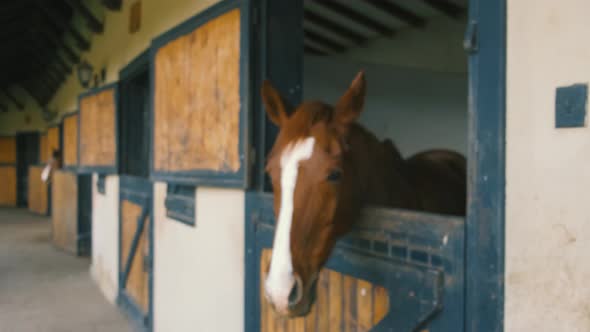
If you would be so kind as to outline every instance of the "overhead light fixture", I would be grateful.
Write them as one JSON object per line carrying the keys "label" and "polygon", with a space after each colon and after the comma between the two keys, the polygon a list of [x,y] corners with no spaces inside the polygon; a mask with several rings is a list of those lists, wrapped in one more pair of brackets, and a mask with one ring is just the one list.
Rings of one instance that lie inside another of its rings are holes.
{"label": "overhead light fixture", "polygon": [[93,67],[85,60],[83,60],[78,66],[77,70],[78,78],[80,83],[84,88],[88,88],[89,84],[91,81],[93,77]]}

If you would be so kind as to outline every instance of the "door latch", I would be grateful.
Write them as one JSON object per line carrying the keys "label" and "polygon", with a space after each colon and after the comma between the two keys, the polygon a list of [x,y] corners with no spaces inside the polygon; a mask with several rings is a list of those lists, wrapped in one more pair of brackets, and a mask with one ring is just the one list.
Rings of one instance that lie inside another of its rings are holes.
{"label": "door latch", "polygon": [[473,53],[477,52],[478,48],[477,32],[477,21],[473,20],[472,20],[468,22],[466,30],[464,37],[463,44],[464,50],[468,53]]}

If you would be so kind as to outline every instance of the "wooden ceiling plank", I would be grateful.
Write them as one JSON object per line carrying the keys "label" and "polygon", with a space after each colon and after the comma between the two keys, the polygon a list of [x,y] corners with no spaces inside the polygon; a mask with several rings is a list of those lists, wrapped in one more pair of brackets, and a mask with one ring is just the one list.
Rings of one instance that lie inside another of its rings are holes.
{"label": "wooden ceiling plank", "polygon": [[346,50],[346,46],[325,37],[319,34],[308,29],[304,29],[304,32],[305,38],[308,38],[313,41],[320,44],[325,46],[337,52],[342,52]]}
{"label": "wooden ceiling plank", "polygon": [[305,9],[304,12],[304,19],[310,22],[328,30],[346,39],[350,40],[356,44],[362,45],[367,42],[367,38],[355,31],[341,24],[315,13],[311,10]]}
{"label": "wooden ceiling plank", "polygon": [[[89,28],[95,33],[103,33],[104,29],[103,19],[99,17],[96,12],[98,9],[103,8],[101,4],[97,2],[99,0],[87,0],[83,1],[77,0],[66,0],[66,3],[75,11],[79,12],[86,20]],[[90,9],[94,7],[94,10]]]}
{"label": "wooden ceiling plank", "polygon": [[466,9],[456,4],[446,0],[422,0],[427,4],[433,8],[450,17],[454,19],[459,19],[463,18],[466,14]]}
{"label": "wooden ceiling plank", "polygon": [[7,88],[3,90],[3,94],[6,95],[11,102],[20,110],[24,109],[24,104],[16,98],[8,88]]}
{"label": "wooden ceiling plank", "polygon": [[60,15],[43,0],[36,1],[37,6],[46,17],[48,19],[54,24],[64,31],[69,31],[72,35],[72,36],[76,41],[77,45],[80,49],[84,51],[89,50],[90,46],[90,42],[88,37],[84,36],[73,19],[71,23],[66,22]]}
{"label": "wooden ceiling plank", "polygon": [[391,28],[361,13],[338,2],[334,1],[314,1],[314,3],[319,5],[346,18],[366,27],[379,33],[385,36],[389,36],[390,37],[394,35],[395,31]]}
{"label": "wooden ceiling plank", "polygon": [[108,9],[114,11],[120,11],[122,7],[122,0],[102,0],[102,4]]}
{"label": "wooden ceiling plank", "polygon": [[392,16],[397,18],[403,22],[412,26],[421,28],[426,25],[426,20],[411,11],[404,8],[388,0],[384,1],[384,0],[379,1],[373,0],[364,0],[364,2],[372,6],[377,9],[387,13]]}

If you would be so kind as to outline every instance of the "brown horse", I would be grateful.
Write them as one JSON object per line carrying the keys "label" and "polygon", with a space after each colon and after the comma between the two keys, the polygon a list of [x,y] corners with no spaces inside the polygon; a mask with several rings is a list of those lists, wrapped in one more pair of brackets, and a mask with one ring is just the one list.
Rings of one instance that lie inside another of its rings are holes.
{"label": "brown horse", "polygon": [[466,160],[460,154],[443,150],[423,152],[405,160],[390,140],[381,143],[375,136],[356,122],[363,109],[366,86],[364,73],[360,72],[334,107],[318,101],[304,102],[293,112],[268,81],[264,81],[261,92],[267,113],[271,121],[281,128],[267,161],[266,170],[272,181],[274,196],[274,207],[277,224],[274,237],[272,257],[265,285],[265,296],[279,314],[290,317],[307,315],[315,299],[315,286],[320,270],[328,258],[338,238],[347,233],[360,214],[361,208],[369,204],[447,214],[464,215],[466,206]]}

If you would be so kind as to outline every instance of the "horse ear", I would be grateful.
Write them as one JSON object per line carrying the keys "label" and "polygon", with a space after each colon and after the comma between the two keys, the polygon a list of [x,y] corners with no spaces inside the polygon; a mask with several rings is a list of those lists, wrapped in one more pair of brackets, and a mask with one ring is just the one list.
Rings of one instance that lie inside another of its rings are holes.
{"label": "horse ear", "polygon": [[263,102],[265,106],[266,112],[270,120],[276,125],[280,127],[288,117],[287,108],[288,106],[280,94],[272,85],[269,80],[264,80],[262,84],[261,93]]}
{"label": "horse ear", "polygon": [[363,110],[364,106],[365,93],[366,89],[366,84],[364,71],[361,70],[356,76],[348,89],[338,101],[336,105],[336,109],[335,120],[338,124],[347,126],[353,123],[360,115]]}

